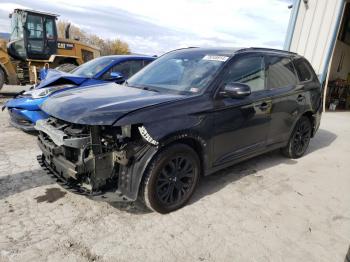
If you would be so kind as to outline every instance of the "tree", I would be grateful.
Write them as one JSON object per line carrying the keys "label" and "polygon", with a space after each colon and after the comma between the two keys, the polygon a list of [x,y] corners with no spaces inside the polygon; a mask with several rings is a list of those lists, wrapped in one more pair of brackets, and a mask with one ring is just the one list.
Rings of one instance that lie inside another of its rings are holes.
{"label": "tree", "polygon": [[[82,43],[86,43],[86,44],[95,46],[99,48],[101,52],[101,55],[110,55],[119,54],[117,55],[126,54],[130,54],[130,50],[129,45],[125,42],[119,39],[112,39],[114,40],[106,39],[106,40],[101,38],[95,34],[91,34],[86,32],[75,25],[71,24],[70,29],[70,39],[79,39]],[[65,38],[65,29],[69,22],[62,20],[57,23],[58,36],[61,38]]]}

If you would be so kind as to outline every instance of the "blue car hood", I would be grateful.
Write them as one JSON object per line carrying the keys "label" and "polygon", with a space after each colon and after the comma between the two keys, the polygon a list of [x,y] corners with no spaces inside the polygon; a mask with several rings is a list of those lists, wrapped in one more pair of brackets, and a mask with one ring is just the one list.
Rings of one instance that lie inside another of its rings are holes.
{"label": "blue car hood", "polygon": [[43,81],[41,81],[39,85],[34,88],[42,88],[56,85],[67,84],[71,84],[80,85],[85,81],[91,78],[80,76],[79,76],[68,73],[63,72],[56,70],[49,70],[49,71],[46,77]]}
{"label": "blue car hood", "polygon": [[188,96],[167,93],[163,93],[151,91],[109,83],[105,84],[97,85],[87,89],[74,89],[59,93],[48,98],[41,107],[43,111],[52,116],[65,121],[78,124],[95,125],[111,125],[116,121],[132,111],[168,102],[186,98]]}

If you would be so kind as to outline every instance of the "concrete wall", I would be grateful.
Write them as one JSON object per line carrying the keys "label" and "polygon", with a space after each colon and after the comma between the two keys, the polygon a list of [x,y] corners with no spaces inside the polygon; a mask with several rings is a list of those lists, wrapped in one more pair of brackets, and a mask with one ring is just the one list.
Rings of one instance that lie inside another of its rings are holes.
{"label": "concrete wall", "polygon": [[336,44],[336,48],[335,48],[332,60],[331,70],[329,75],[329,79],[332,80],[338,79],[338,78],[346,80],[350,71],[350,45],[346,44],[343,42],[338,40]]}
{"label": "concrete wall", "polygon": [[302,0],[299,5],[299,9],[297,13],[294,30],[288,33],[292,34],[290,46],[290,51],[299,53],[307,58],[313,66],[316,73],[320,75],[323,74],[328,65],[327,56],[332,51],[331,47],[334,41],[334,34],[336,33],[339,13],[344,4],[344,0],[309,0],[307,5]]}

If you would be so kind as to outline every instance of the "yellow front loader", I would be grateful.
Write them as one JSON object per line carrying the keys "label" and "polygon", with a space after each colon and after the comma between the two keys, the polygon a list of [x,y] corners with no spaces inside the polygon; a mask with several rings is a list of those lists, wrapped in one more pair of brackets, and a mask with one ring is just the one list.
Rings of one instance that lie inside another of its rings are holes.
{"label": "yellow front loader", "polygon": [[20,9],[16,9],[10,14],[11,22],[11,30],[9,42],[0,39],[0,90],[4,84],[20,85],[36,83],[39,79],[39,70],[44,67],[53,68],[60,66],[61,69],[68,71],[72,65],[77,66],[101,55],[98,48],[87,45],[75,40],[69,39],[69,26],[66,30],[64,39],[58,38],[57,31],[56,22],[58,15],[29,10]]}

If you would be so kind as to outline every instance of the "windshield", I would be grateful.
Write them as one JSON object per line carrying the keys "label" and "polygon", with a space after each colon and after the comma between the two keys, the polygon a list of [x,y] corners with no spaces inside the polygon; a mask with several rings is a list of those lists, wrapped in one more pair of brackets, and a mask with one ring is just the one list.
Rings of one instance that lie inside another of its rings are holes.
{"label": "windshield", "polygon": [[97,58],[85,63],[71,71],[72,74],[85,77],[92,78],[104,69],[114,61],[113,58],[107,57],[100,57],[102,58]]}
{"label": "windshield", "polygon": [[127,84],[134,87],[149,88],[160,90],[181,92],[182,93],[198,93],[203,91],[209,84],[219,69],[229,57],[224,55],[220,55],[218,52],[198,49],[188,49],[171,52],[159,58],[129,79]]}

